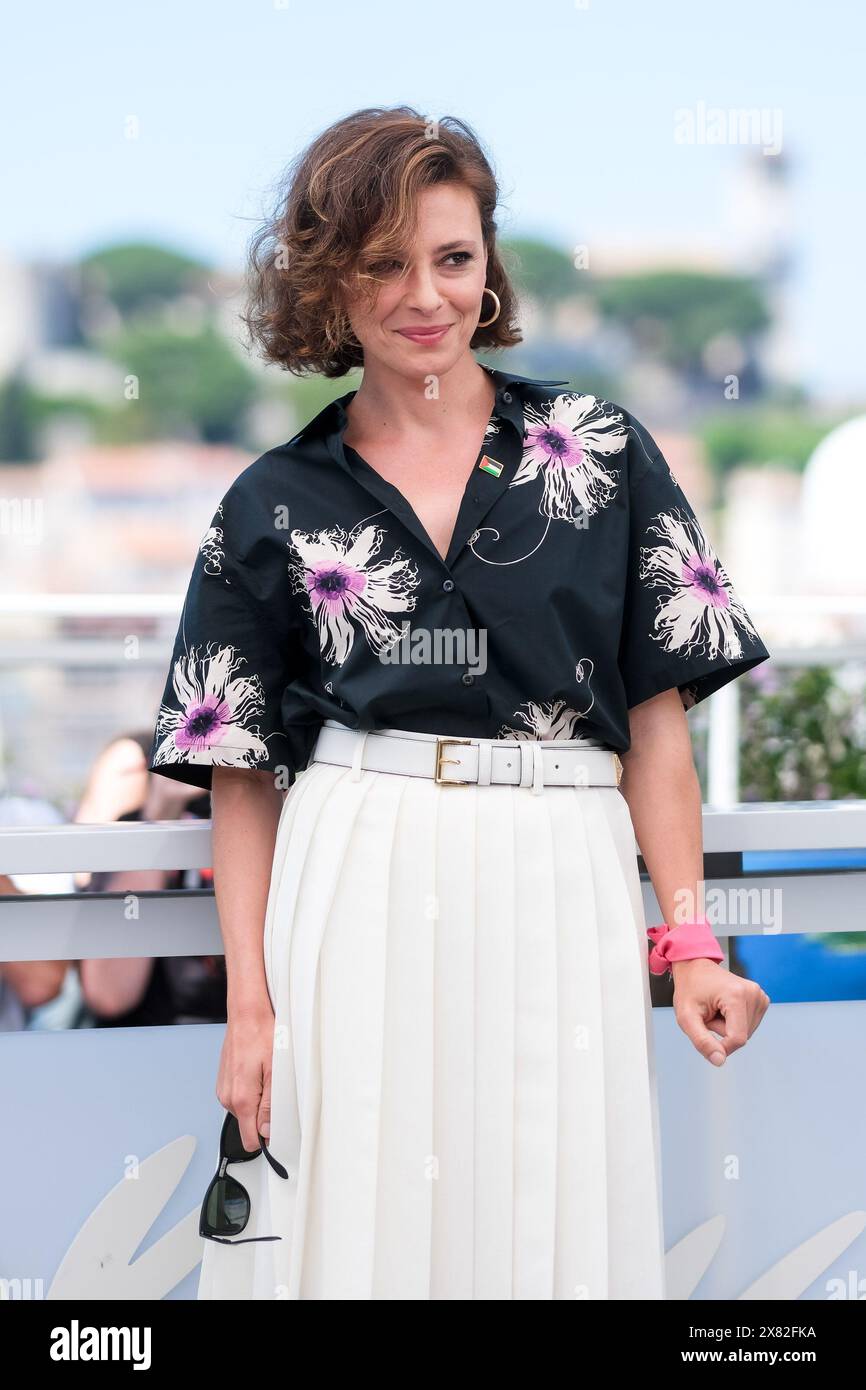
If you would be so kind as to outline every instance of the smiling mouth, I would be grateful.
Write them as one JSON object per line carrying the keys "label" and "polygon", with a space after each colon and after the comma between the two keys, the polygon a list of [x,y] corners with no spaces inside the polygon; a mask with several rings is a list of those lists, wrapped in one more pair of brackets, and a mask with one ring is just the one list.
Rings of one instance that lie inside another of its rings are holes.
{"label": "smiling mouth", "polygon": [[449,324],[434,328],[402,329],[396,330],[401,336],[418,341],[437,341],[441,339],[453,325]]}

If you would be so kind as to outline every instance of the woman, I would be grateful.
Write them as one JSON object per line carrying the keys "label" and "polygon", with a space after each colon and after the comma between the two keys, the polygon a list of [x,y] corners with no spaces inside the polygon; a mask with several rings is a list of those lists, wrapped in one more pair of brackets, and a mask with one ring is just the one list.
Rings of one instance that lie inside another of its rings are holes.
{"label": "woman", "polygon": [[[225,970],[223,957],[170,956],[85,959],[77,961],[82,1006],[75,1026],[122,1027],[161,1025],[182,1022],[225,1022]],[[185,784],[149,774],[146,767],[152,740],[151,730],[135,730],[114,736],[95,758],[74,817],[75,822],[97,824],[175,819],[184,816],[211,817],[210,797]],[[76,887],[83,892],[136,892],[204,886],[199,871],[138,870],[94,871],[76,876]]]}
{"label": "woman", "polygon": [[205,1242],[199,1298],[663,1298],[664,1292],[658,1132],[646,947],[635,831],[666,923],[655,968],[674,971],[678,1021],[701,1054],[717,1062],[745,1042],[769,1003],[757,984],[730,976],[701,912],[701,803],[684,710],[769,656],[649,432],[622,408],[578,391],[479,365],[471,350],[516,344],[515,298],[496,245],[496,182],[472,132],[455,119],[432,125],[411,109],[357,111],[319,136],[294,168],[274,218],[253,243],[251,328],[268,361],[334,378],[363,363],[363,382],[319,413],[292,441],[261,456],[230,485],[203,539],[189,587],[153,745],[152,770],[212,789],[214,877],[228,976],[228,1021],[216,1091],[248,1153],[228,1174],[243,1186],[214,1183]]}

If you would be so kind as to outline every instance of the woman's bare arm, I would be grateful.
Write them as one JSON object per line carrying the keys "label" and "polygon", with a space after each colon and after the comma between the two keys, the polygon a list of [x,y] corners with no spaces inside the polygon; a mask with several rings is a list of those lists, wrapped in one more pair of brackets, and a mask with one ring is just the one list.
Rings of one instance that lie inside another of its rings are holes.
{"label": "woman's bare arm", "polygon": [[[55,998],[61,990],[68,966],[68,961],[10,961],[0,963],[0,974],[8,983],[26,1008],[35,1008]],[[17,887],[10,876],[0,873],[0,895],[26,896],[25,891]]]}
{"label": "woman's bare arm", "polygon": [[227,979],[227,1010],[230,1017],[269,1005],[264,969],[263,942],[264,921],[282,796],[270,775],[254,770],[214,767],[211,795],[212,813],[212,854],[215,896],[225,951]]}
{"label": "woman's bare arm", "polygon": [[220,1103],[237,1116],[245,1149],[259,1148],[257,1133],[269,1138],[271,1060],[274,1030],[274,1017],[265,975],[263,945],[264,926],[277,829],[284,797],[272,778],[262,771],[214,767],[211,792],[212,816],[212,854],[215,895],[225,954],[227,982],[227,1027],[216,1090]]}
{"label": "woman's bare arm", "polygon": [[686,903],[689,917],[702,916],[703,897],[698,893],[703,874],[702,811],[701,793],[685,711],[675,688],[664,692],[629,710],[631,748],[620,756],[624,769],[619,789],[628,803],[636,836],[665,922],[675,924],[675,909]]}
{"label": "woman's bare arm", "polygon": [[[629,710],[631,748],[620,757],[624,768],[619,788],[628,803],[635,835],[648,870],[664,921],[676,931],[677,914],[684,906],[689,918],[704,916],[702,814],[701,794],[686,716],[677,689],[669,689]],[[735,975],[711,960],[699,959],[672,962],[676,1021],[700,1053],[716,1065],[721,1065],[727,1055],[745,1044],[769,1007],[769,998],[756,983]]]}

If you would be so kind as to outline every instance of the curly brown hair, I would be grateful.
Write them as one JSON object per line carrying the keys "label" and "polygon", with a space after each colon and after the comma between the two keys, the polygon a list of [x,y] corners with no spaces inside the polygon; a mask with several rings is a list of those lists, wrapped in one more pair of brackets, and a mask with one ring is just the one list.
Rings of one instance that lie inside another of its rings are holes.
{"label": "curly brown hair", "polygon": [[[330,126],[291,164],[279,183],[275,209],[254,237],[248,255],[249,294],[246,313],[240,316],[264,358],[297,375],[318,373],[333,379],[363,364],[363,349],[352,333],[345,307],[346,297],[360,294],[372,304],[380,282],[371,269],[379,259],[400,255],[414,234],[416,200],[422,189],[445,182],[465,185],[477,198],[487,263],[487,285],[500,298],[500,313],[491,325],[478,328],[469,343],[472,348],[506,348],[523,341],[516,319],[516,296],[503,264],[496,241],[497,180],[475,134],[466,123],[452,116],[433,121],[408,106],[360,109]],[[493,302],[487,297],[482,306],[482,317],[489,317]]]}

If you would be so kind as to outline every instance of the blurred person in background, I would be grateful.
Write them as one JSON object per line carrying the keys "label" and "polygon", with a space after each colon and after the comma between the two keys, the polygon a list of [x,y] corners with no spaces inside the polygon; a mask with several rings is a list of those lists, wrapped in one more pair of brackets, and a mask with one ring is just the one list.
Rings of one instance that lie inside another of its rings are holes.
{"label": "blurred person in background", "polygon": [[[101,1027],[225,1021],[225,970],[222,956],[173,956],[90,959],[78,961],[83,1010],[78,1024]],[[77,824],[117,821],[161,821],[210,817],[210,797],[197,789],[148,773],[146,757],[150,744],[150,732],[134,732],[115,737],[96,758],[74,818]],[[155,869],[103,871],[79,875],[79,892],[130,893],[209,886],[212,871],[175,871]]]}
{"label": "blurred person in background", "polygon": [[[43,1010],[53,1007],[68,991],[70,976],[67,961],[22,961],[0,961],[0,1031],[12,1031],[39,1026]],[[0,795],[0,834],[4,828],[27,828],[64,824],[63,815],[50,803],[36,797]],[[0,897],[22,898],[32,894],[54,894],[74,891],[71,874],[23,874],[0,874]],[[26,908],[14,909],[22,913],[20,920],[27,926]]]}

